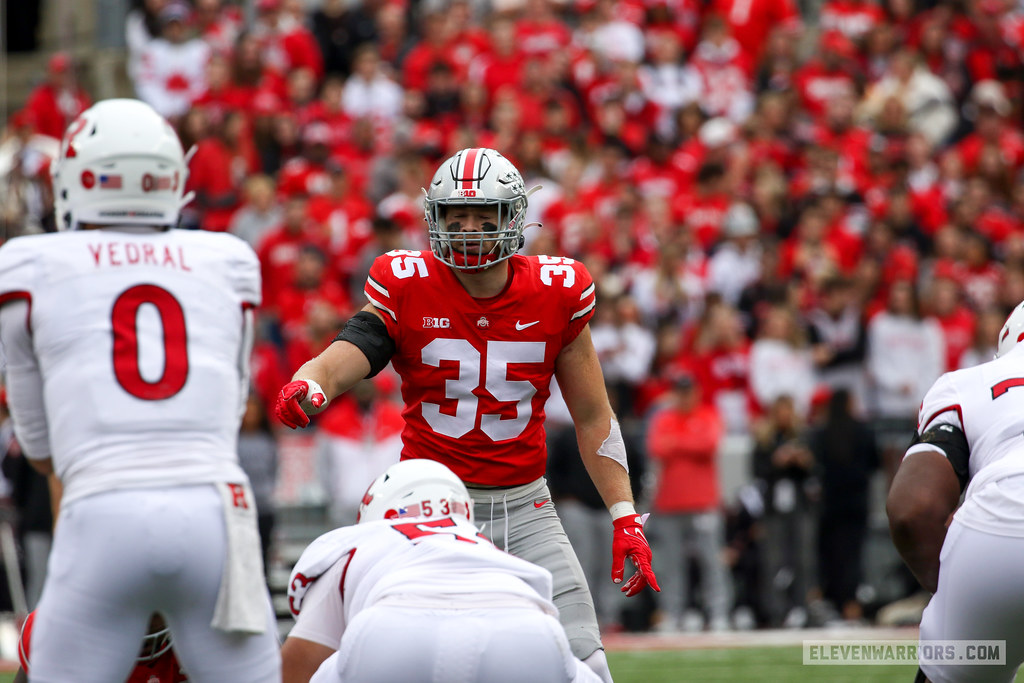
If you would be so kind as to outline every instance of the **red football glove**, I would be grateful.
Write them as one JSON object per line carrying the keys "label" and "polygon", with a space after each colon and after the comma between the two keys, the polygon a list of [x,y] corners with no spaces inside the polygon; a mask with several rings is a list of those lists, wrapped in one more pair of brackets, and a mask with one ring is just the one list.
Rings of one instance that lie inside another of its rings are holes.
{"label": "red football glove", "polygon": [[308,403],[315,409],[321,408],[326,402],[326,397],[323,391],[317,383],[307,380],[298,380],[287,383],[280,391],[274,409],[276,417],[284,424],[291,428],[306,427],[310,421],[301,404],[309,395]]}
{"label": "red football glove", "polygon": [[638,571],[620,589],[629,597],[636,595],[648,584],[656,591],[660,591],[652,566],[652,551],[643,533],[643,524],[648,515],[627,515],[614,519],[612,579],[616,583],[621,583],[624,575],[624,563],[627,556],[631,560]]}

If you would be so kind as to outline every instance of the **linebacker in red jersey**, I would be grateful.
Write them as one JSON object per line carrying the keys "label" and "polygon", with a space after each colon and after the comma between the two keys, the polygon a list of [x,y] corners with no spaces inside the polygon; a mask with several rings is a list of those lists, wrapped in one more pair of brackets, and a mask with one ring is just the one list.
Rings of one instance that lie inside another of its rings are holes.
{"label": "linebacker in red jersey", "polygon": [[[170,632],[161,616],[154,614],[150,623],[148,633],[144,636],[135,667],[125,683],[187,683],[188,679],[183,672],[172,648]],[[15,675],[14,683],[27,683],[30,669],[31,637],[35,619],[35,611],[28,615],[22,629],[18,646],[18,653],[20,668]]]}
{"label": "linebacker in red jersey", "polygon": [[391,362],[401,377],[404,403],[403,459],[428,458],[446,464],[466,483],[475,502],[475,516],[495,545],[550,570],[554,576],[554,598],[575,655],[610,682],[591,597],[584,576],[555,512],[543,477],[546,460],[544,413],[551,377],[555,376],[574,419],[583,460],[613,518],[613,581],[622,582],[625,557],[630,557],[639,571],[622,586],[627,595],[636,595],[648,584],[658,590],[640,517],[634,509],[621,434],[609,401],[588,325],[596,302],[594,281],[583,265],[568,258],[516,255],[522,244],[528,194],[519,171],[493,149],[475,148],[460,151],[440,165],[427,191],[426,214],[431,252],[393,251],[376,258],[364,290],[370,303],[352,319],[325,352],[304,364],[280,393],[276,407],[277,416],[288,426],[302,427],[333,398]]}

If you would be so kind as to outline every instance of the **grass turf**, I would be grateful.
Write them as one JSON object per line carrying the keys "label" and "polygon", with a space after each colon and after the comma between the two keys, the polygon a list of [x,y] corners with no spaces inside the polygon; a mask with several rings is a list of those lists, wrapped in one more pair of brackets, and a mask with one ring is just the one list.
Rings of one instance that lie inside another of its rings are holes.
{"label": "grass turf", "polygon": [[813,681],[817,683],[912,683],[917,667],[910,665],[831,666],[803,666],[802,661],[802,647],[778,647],[644,651],[629,652],[613,651],[608,653],[609,665],[616,683],[735,683],[751,681],[759,683],[792,683]]}

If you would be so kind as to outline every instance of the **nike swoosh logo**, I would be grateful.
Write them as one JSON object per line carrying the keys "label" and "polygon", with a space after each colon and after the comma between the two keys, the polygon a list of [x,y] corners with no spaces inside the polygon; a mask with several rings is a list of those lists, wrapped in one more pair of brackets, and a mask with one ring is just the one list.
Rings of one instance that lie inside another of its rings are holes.
{"label": "nike swoosh logo", "polygon": [[534,504],[533,502],[535,508],[541,508],[544,504],[548,502],[547,500],[542,500],[540,501],[534,501]]}
{"label": "nike swoosh logo", "polygon": [[539,323],[540,320],[524,324],[523,324],[518,321],[516,322],[515,327],[517,331],[521,331]]}

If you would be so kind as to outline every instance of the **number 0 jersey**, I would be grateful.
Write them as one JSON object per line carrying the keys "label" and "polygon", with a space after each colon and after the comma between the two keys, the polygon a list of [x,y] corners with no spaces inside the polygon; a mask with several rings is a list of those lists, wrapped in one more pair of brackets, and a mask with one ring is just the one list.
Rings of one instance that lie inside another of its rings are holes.
{"label": "number 0 jersey", "polygon": [[65,501],[109,489],[245,480],[237,462],[236,441],[248,379],[248,309],[260,303],[259,262],[249,246],[232,235],[195,231],[112,230],[104,229],[19,237],[0,247],[0,338],[5,356],[8,392],[16,433],[29,458],[51,458],[63,483]]}
{"label": "number 0 jersey", "polygon": [[[557,610],[551,601],[552,579],[549,571],[498,549],[466,519],[416,517],[366,522],[337,529],[319,537],[305,549],[292,571],[288,589],[289,607],[298,622],[289,634],[337,649],[346,626],[361,611],[389,599],[398,599],[403,606],[443,608],[499,606],[527,602],[556,617]],[[318,594],[305,601],[306,594],[319,579]]]}
{"label": "number 0 jersey", "polygon": [[463,481],[485,485],[516,486],[542,477],[546,463],[544,408],[559,352],[577,337],[593,315],[596,300],[593,280],[583,265],[568,258],[515,255],[508,260],[510,277],[506,287],[498,296],[478,300],[467,293],[450,269],[428,252],[398,250],[379,256],[372,266],[364,290],[371,304],[383,315],[387,329],[397,348],[391,362],[401,377],[404,407],[403,458],[430,458],[449,466]]}
{"label": "number 0 jersey", "polygon": [[[980,365],[944,374],[932,386],[921,405],[918,423],[918,434],[947,424],[963,432],[969,448],[968,473],[970,482],[966,490],[964,502],[955,517],[966,525],[988,532],[1004,535],[1024,536],[1024,475],[1024,440],[1024,344],[1019,344],[1002,357]],[[908,449],[907,455],[922,450],[935,450],[931,444],[917,444]]]}

